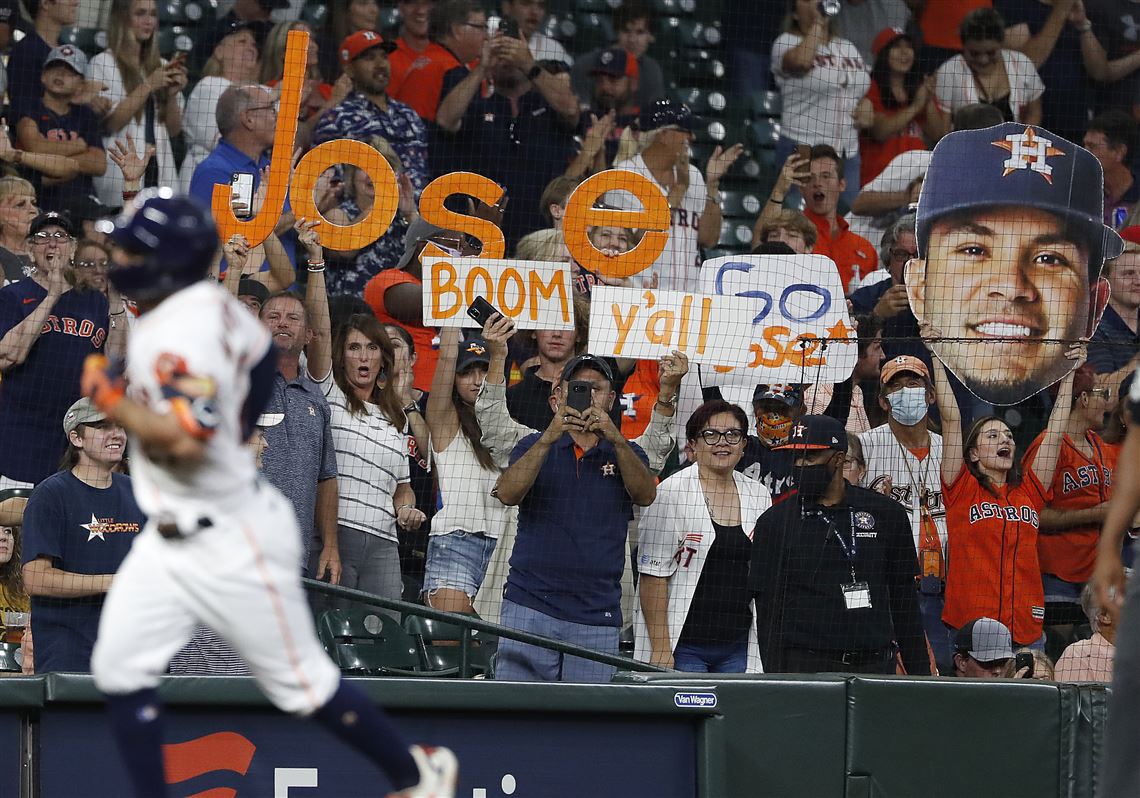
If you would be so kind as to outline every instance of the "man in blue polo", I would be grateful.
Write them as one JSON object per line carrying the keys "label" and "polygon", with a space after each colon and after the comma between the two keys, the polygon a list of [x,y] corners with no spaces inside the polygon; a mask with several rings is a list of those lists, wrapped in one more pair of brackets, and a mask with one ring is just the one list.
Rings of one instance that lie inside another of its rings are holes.
{"label": "man in blue polo", "polygon": [[[519,442],[511,456],[511,465],[500,478],[494,493],[505,505],[519,507],[518,529],[500,617],[503,625],[615,655],[622,621],[620,580],[625,564],[627,529],[635,505],[648,506],[655,499],[656,487],[642,448],[625,440],[607,413],[614,400],[612,371],[605,360],[585,353],[569,361],[550,397],[555,417],[543,433],[533,433]],[[499,643],[496,679],[532,681],[606,682],[614,671],[613,667],[503,638]],[[591,392],[591,403],[581,413],[568,405],[568,397],[583,387]]]}
{"label": "man in blue polo", "polygon": [[[262,169],[267,168],[270,162],[269,149],[273,146],[277,117],[277,106],[269,89],[262,85],[230,86],[218,99],[215,114],[221,138],[213,151],[195,168],[188,191],[189,195],[207,207],[211,207],[214,186],[219,183],[229,185],[234,175],[240,173],[251,174],[255,193],[260,183]],[[296,233],[292,229],[294,218],[287,197],[279,220],[274,231],[281,241],[291,261],[295,264]]]}

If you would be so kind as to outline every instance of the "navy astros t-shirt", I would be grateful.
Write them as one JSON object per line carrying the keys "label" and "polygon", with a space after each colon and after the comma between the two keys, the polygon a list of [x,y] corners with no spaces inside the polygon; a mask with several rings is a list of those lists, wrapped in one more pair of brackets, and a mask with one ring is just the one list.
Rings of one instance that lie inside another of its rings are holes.
{"label": "navy astros t-shirt", "polygon": [[[23,564],[45,556],[60,570],[82,574],[108,574],[117,572],[146,518],[135,502],[129,477],[113,473],[111,486],[104,489],[91,487],[68,471],[61,471],[45,480],[35,488],[25,510],[23,532]],[[74,598],[54,598],[35,596],[31,598],[32,625],[35,642],[35,669],[37,673],[53,671],[88,672],[105,595]]]}

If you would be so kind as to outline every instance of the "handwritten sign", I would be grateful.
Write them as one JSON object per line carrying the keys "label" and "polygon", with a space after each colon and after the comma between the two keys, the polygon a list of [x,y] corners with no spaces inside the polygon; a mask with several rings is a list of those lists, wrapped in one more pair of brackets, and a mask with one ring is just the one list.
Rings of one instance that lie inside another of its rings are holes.
{"label": "handwritten sign", "polygon": [[755,300],[729,296],[710,296],[680,292],[659,291],[598,285],[592,289],[589,335],[590,352],[594,354],[645,360],[655,359],[673,350],[683,351],[693,362],[745,366],[749,358],[748,345],[751,339],[751,322],[757,308]]}
{"label": "handwritten sign", "polygon": [[753,300],[754,307],[748,339],[749,358],[742,368],[726,362],[704,372],[704,384],[754,386],[761,383],[839,383],[849,378],[857,359],[854,326],[849,316],[838,271],[832,259],[817,255],[741,255],[706,260],[701,267],[701,292],[713,295],[743,297]]}
{"label": "handwritten sign", "polygon": [[422,258],[424,286],[423,297],[423,320],[426,325],[441,327],[476,327],[477,323],[467,315],[466,310],[476,297],[482,296],[520,329],[573,329],[574,323],[569,267],[567,263],[466,257],[460,258],[443,258]]}

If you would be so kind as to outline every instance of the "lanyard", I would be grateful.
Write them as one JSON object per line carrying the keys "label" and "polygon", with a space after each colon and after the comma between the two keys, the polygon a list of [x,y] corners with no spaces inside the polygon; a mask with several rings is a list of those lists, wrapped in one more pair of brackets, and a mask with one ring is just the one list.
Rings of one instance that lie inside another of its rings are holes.
{"label": "lanyard", "polygon": [[839,530],[839,526],[835,518],[829,519],[828,537],[834,534],[843,551],[845,556],[848,560],[853,584],[856,580],[855,571],[855,560],[857,553],[857,540],[855,532],[854,515],[854,510],[849,508],[848,512],[850,523],[850,543],[844,540]]}

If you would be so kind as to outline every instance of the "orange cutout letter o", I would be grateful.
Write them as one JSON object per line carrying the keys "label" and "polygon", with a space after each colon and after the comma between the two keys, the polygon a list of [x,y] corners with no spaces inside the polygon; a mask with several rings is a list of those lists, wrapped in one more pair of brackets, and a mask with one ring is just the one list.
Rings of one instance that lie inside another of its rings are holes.
{"label": "orange cutout letter o", "polygon": [[[580,184],[568,199],[563,224],[564,237],[571,255],[580,265],[604,277],[626,278],[644,271],[656,261],[668,241],[670,222],[670,212],[667,199],[658,186],[646,177],[627,170],[607,170],[594,175]],[[638,245],[627,252],[610,258],[594,247],[587,236],[587,229],[594,226],[616,226],[646,230]],[[630,191],[640,202],[645,210],[631,211],[592,208],[594,201],[606,192],[619,189]]]}
{"label": "orange cutout letter o", "polygon": [[330,249],[342,251],[360,249],[370,245],[382,236],[390,227],[398,206],[399,192],[395,176],[388,162],[378,150],[364,142],[348,139],[338,139],[325,142],[309,151],[299,162],[294,175],[291,193],[292,207],[296,218],[323,219],[314,201],[314,187],[320,175],[331,166],[340,163],[348,163],[364,171],[372,181],[375,188],[375,196],[372,208],[365,217],[350,225],[337,225],[324,220],[321,235],[322,245]]}

